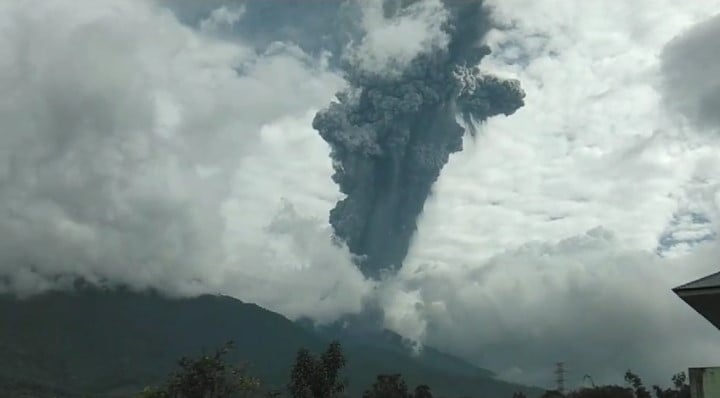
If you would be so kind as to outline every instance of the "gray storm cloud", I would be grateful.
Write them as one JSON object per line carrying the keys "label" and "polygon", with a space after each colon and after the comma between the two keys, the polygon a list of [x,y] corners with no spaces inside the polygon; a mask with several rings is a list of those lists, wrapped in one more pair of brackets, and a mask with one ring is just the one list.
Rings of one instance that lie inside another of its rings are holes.
{"label": "gray storm cloud", "polygon": [[693,27],[674,39],[666,45],[662,53],[662,66],[665,102],[669,108],[683,115],[696,126],[703,129],[715,129],[720,127],[720,66],[720,43],[717,39],[720,35],[720,16],[716,16]]}
{"label": "gray storm cloud", "polygon": [[[349,84],[347,89],[337,94],[337,100],[316,115],[312,125],[330,145],[335,173],[331,176],[345,196],[330,212],[330,220],[337,238],[345,242],[353,253],[359,256],[359,266],[367,276],[378,277],[384,269],[401,267],[416,227],[416,221],[433,186],[451,154],[462,150],[465,128],[456,120],[459,115],[473,134],[476,125],[498,114],[510,115],[523,105],[524,94],[517,81],[482,74],[478,65],[490,49],[478,43],[489,28],[486,11],[479,2],[445,2],[446,11],[445,20],[438,24],[439,32],[428,40],[428,47],[422,48],[411,59],[405,54],[395,58],[386,53],[381,67],[367,65],[368,53],[348,57],[345,67],[345,77]],[[416,2],[384,2],[384,18],[402,18],[411,15],[423,15],[419,8],[428,5]]]}

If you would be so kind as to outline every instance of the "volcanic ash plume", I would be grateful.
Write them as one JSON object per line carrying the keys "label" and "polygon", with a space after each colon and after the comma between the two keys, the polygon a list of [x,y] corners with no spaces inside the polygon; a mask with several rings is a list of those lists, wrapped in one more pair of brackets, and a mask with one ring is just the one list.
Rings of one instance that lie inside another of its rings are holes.
{"label": "volcanic ash plume", "polygon": [[[510,115],[523,105],[524,94],[518,82],[481,74],[478,65],[481,59],[490,52],[489,47],[477,45],[488,28],[486,12],[479,2],[446,2],[447,17],[440,28],[447,39],[445,45],[424,49],[398,71],[379,73],[364,67],[361,58],[350,58],[344,70],[350,87],[337,94],[337,100],[316,115],[312,125],[330,145],[334,171],[333,180],[346,196],[330,211],[330,222],[337,238],[345,242],[353,253],[359,256],[358,264],[365,275],[377,278],[384,269],[400,267],[408,251],[410,240],[416,228],[416,221],[432,188],[450,154],[462,150],[462,139],[466,129],[457,122],[457,115],[461,116],[472,135],[476,125],[497,114]],[[386,6],[385,11],[397,17],[418,3],[411,2],[392,11]]]}

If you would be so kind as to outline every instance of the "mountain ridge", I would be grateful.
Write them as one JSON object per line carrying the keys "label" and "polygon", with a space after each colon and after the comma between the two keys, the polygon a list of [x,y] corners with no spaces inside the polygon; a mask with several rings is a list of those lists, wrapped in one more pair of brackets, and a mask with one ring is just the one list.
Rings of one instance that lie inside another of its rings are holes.
{"label": "mountain ridge", "polygon": [[[102,397],[118,396],[138,391],[147,385],[160,382],[172,370],[177,359],[213,349],[232,339],[237,349],[232,360],[246,362],[250,373],[261,378],[268,389],[284,390],[296,352],[303,347],[316,352],[323,350],[330,340],[339,340],[348,359],[349,394],[358,397],[380,373],[402,373],[409,385],[428,384],[440,395],[451,396],[510,397],[515,390],[534,394],[540,390],[495,380],[487,370],[475,367],[458,359],[452,367],[434,363],[432,358],[455,358],[432,350],[430,360],[423,361],[407,352],[372,343],[377,336],[353,339],[329,329],[317,330],[251,303],[246,303],[228,296],[205,295],[191,298],[168,298],[156,292],[134,292],[127,289],[106,289],[85,287],[71,292],[52,292],[21,299],[4,293],[0,298],[0,383],[42,386],[57,392],[53,395],[71,397],[77,392]],[[389,334],[391,340],[400,336]]]}

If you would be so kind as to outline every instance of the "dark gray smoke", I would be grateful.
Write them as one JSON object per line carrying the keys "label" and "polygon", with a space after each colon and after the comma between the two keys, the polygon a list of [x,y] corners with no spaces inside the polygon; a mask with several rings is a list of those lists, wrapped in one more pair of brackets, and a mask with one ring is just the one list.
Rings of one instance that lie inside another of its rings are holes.
{"label": "dark gray smoke", "polygon": [[[330,145],[335,172],[332,178],[346,197],[330,211],[330,221],[337,237],[345,242],[353,253],[360,256],[359,265],[366,276],[378,277],[383,269],[401,266],[416,228],[416,221],[435,182],[451,154],[462,150],[465,128],[456,121],[458,114],[474,135],[476,125],[497,114],[510,115],[523,105],[524,94],[518,82],[481,74],[477,66],[482,58],[490,52],[489,47],[478,44],[488,29],[487,14],[479,1],[447,2],[449,17],[443,28],[449,38],[449,45],[420,53],[401,73],[390,76],[366,71],[355,62],[344,65],[349,88],[337,94],[337,100],[316,115],[312,125]],[[397,14],[411,2],[386,2],[385,13]]]}

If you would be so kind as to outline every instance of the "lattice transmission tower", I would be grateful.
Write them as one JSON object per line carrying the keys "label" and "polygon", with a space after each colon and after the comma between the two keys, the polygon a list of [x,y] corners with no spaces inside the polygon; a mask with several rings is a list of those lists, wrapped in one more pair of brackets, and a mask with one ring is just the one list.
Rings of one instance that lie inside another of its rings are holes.
{"label": "lattice transmission tower", "polygon": [[560,394],[565,395],[565,374],[567,373],[564,362],[557,362],[556,365],[555,375],[556,375],[557,390]]}

